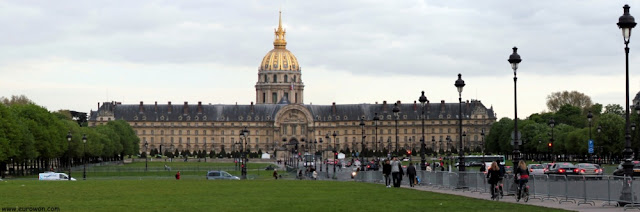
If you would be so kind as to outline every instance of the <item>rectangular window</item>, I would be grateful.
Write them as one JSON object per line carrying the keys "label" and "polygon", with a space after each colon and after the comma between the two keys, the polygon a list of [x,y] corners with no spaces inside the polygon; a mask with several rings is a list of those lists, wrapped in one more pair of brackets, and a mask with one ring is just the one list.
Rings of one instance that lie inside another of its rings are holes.
{"label": "rectangular window", "polygon": [[277,103],[277,94],[278,93],[274,92],[272,94],[272,103],[275,104]]}
{"label": "rectangular window", "polygon": [[285,97],[288,101],[289,98],[288,97],[288,92],[285,92],[284,95],[284,99]]}
{"label": "rectangular window", "polygon": [[[266,93],[263,92],[262,95],[262,103],[266,103]],[[265,76],[266,78],[266,75]]]}
{"label": "rectangular window", "polygon": [[295,96],[294,103],[297,103],[298,97],[298,93],[295,93]]}

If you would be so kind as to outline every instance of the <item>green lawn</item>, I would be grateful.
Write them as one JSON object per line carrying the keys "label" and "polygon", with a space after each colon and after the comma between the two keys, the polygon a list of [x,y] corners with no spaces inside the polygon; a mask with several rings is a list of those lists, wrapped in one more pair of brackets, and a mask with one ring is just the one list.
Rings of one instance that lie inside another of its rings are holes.
{"label": "green lawn", "polygon": [[[93,166],[87,168],[87,178],[118,178],[143,177],[166,178],[173,178],[178,170],[184,178],[204,178],[208,170],[223,170],[228,172],[233,175],[240,176],[240,168],[236,169],[235,163],[191,162],[176,161],[172,162],[153,161],[148,163],[147,171],[145,171],[145,162],[136,162],[123,165]],[[250,179],[264,179],[271,178],[273,171],[264,169],[272,163],[251,163],[251,160],[247,166],[247,174]],[[77,179],[82,178],[82,169],[74,169],[72,176]],[[170,171],[165,169],[165,164],[172,169]],[[284,170],[279,170],[279,174],[285,175]]]}
{"label": "green lawn", "polygon": [[553,211],[554,209],[541,208],[532,206],[466,198],[457,196],[406,189],[386,188],[382,185],[353,182],[282,180],[216,181],[206,181],[201,178],[189,180],[118,180],[58,181],[12,180],[0,182],[0,207],[58,207],[63,211],[428,211],[481,211],[485,210],[498,211]]}

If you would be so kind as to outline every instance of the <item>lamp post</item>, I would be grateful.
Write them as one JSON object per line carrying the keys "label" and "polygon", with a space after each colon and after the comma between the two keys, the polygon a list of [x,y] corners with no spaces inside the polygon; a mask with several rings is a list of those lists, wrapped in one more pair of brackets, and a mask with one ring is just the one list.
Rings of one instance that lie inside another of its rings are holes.
{"label": "lamp post", "polygon": [[[482,166],[485,166],[485,160],[484,145],[485,131],[483,127],[481,130],[481,144],[482,160]],[[485,171],[486,169],[487,168],[489,167],[485,167]]]}
{"label": "lamp post", "polygon": [[433,149],[431,149],[433,153],[434,156],[437,155],[435,149],[435,136],[432,136],[432,141],[431,139],[432,143],[432,146],[431,144],[432,148]]}
{"label": "lamp post", "polygon": [[[640,100],[638,103],[637,101],[634,107],[635,110],[637,115],[638,115],[637,117],[638,119],[636,120],[640,120]],[[640,151],[640,150],[636,149],[636,154],[632,154],[635,155],[636,158],[638,158],[638,153],[639,155],[638,151]],[[634,141],[633,139],[632,142]]]}
{"label": "lamp post", "polygon": [[[209,154],[207,152],[207,148],[206,139],[204,139],[204,153],[202,154],[206,155],[204,157],[205,164],[207,162],[207,158]],[[162,145],[160,145],[160,150],[162,149]],[[160,152],[162,152],[161,150]]]}
{"label": "lamp post", "polygon": [[419,101],[421,104],[421,123],[422,131],[420,156],[421,156],[421,170],[426,170],[426,164],[425,153],[426,149],[425,144],[425,121],[424,123],[425,117],[424,111],[425,109],[425,105],[428,100],[424,93],[426,92],[422,91],[422,95],[419,97]]}
{"label": "lamp post", "polygon": [[377,128],[378,126],[379,118],[377,113],[375,113],[374,116],[373,121],[375,122],[373,122],[375,126],[375,139],[376,151],[378,151],[378,144],[379,142],[377,136],[378,130],[377,132],[378,128]]}
{"label": "lamp post", "polygon": [[[597,132],[599,135],[602,131],[602,129],[600,125],[599,124],[597,128]],[[603,154],[602,146],[600,145],[599,144],[600,149],[599,150],[599,154]],[[598,164],[600,164],[601,160],[598,160]],[[602,158],[602,155],[599,155],[600,159]]]}
{"label": "lamp post", "polygon": [[147,172],[148,168],[148,143],[146,140],[144,144],[145,148],[145,172]]}
{"label": "lamp post", "polygon": [[86,145],[87,139],[86,134],[83,134],[82,140],[83,142],[83,173],[83,180],[86,180]]}
{"label": "lamp post", "polygon": [[514,79],[514,135],[513,140],[514,138],[514,148],[513,152],[514,156],[513,163],[516,167],[520,159],[519,140],[518,126],[517,107],[517,71],[519,63],[522,61],[520,56],[517,52],[517,47],[513,47],[513,52],[509,57],[508,62],[510,63],[513,70],[514,76],[513,81]]}
{"label": "lamp post", "polygon": [[[455,82],[455,84],[454,84],[458,91],[459,95],[459,127],[460,139],[459,143],[461,150],[463,150],[462,147],[462,103],[461,94],[465,85],[465,81],[461,79],[461,74],[458,74],[458,78]],[[463,151],[460,151],[459,152],[459,164],[458,168],[460,172],[464,172],[465,171],[464,160],[464,155]],[[464,181],[463,177],[460,177],[459,179],[460,186],[463,186],[464,182]]]}
{"label": "lamp post", "polygon": [[395,123],[395,142],[396,140],[395,147],[395,154],[398,154],[398,144],[399,140],[398,133],[398,118],[400,110],[398,106],[398,103],[394,103],[394,108],[392,109],[393,115],[394,113]]}
{"label": "lamp post", "polygon": [[364,116],[362,116],[360,120],[360,124],[359,125],[361,128],[362,136],[361,141],[361,147],[362,147],[360,152],[361,160],[361,170],[365,170],[362,168],[365,167],[364,161],[364,157],[365,141],[365,137],[364,132],[365,134],[365,129]]}
{"label": "lamp post", "polygon": [[549,122],[549,126],[551,127],[551,139],[549,144],[548,145],[548,150],[549,154],[551,160],[549,161],[554,162],[555,160],[555,158],[551,158],[553,156],[552,149],[553,151],[554,135],[555,120],[552,117]]}
{"label": "lamp post", "polygon": [[71,166],[72,168],[71,163],[72,159],[71,158],[71,152],[70,147],[71,149],[71,145],[72,135],[70,130],[67,135],[68,145],[68,149],[69,165],[69,177],[68,179],[70,182],[71,178]]}
{"label": "lamp post", "polygon": [[[591,112],[592,111],[589,111],[587,116],[589,124],[589,142],[593,142],[592,139],[591,132],[592,120],[593,116]],[[590,152],[589,151],[590,159],[592,158],[592,153]]]}
{"label": "lamp post", "polygon": [[240,134],[241,135],[243,140],[240,140],[241,150],[242,151],[241,155],[242,159],[241,170],[241,179],[247,179],[247,160],[248,148],[247,144],[248,140],[247,138],[249,134],[249,130],[247,130],[247,127],[244,127]]}
{"label": "lamp post", "polygon": [[[630,126],[629,109],[629,49],[628,45],[630,41],[631,31],[636,25],[634,17],[630,15],[629,11],[630,7],[628,5],[624,5],[623,9],[624,11],[623,15],[619,17],[619,21],[617,24],[622,31],[625,48],[625,59],[626,65],[625,69],[626,73],[626,93],[625,100],[626,104],[625,111],[625,147],[623,153],[625,160],[622,165],[624,169],[625,177],[633,178],[633,169],[634,165],[632,162],[633,152],[631,148],[631,138],[629,130]],[[624,183],[620,199],[626,201],[631,199],[631,187],[626,183]]]}
{"label": "lamp post", "polygon": [[448,158],[447,167],[447,171],[450,171],[451,158],[452,150],[452,140],[450,136],[448,136],[446,137],[447,147],[447,160]]}
{"label": "lamp post", "polygon": [[[334,146],[334,156],[333,173],[334,179],[338,179],[336,177],[336,166],[338,158],[338,151],[336,147],[337,145],[336,139],[337,135],[337,133],[335,130],[332,135],[333,136]],[[328,138],[328,135],[327,136]]]}
{"label": "lamp post", "polygon": [[[463,136],[462,135],[462,103],[461,94],[465,85],[464,81],[461,78],[461,74],[458,74],[458,78],[455,82],[455,84],[454,84],[458,91],[459,95],[459,131],[460,135],[459,144],[460,148],[459,155],[458,169],[460,173],[459,174],[461,175],[464,174],[465,170],[464,152],[462,140]],[[465,188],[464,177],[460,175],[459,179],[458,184],[458,188],[464,189]]]}

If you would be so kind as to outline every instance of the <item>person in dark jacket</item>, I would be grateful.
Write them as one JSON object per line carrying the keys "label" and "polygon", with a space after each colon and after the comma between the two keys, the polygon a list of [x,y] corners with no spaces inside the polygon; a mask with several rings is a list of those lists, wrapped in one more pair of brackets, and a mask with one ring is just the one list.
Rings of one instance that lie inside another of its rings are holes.
{"label": "person in dark jacket", "polygon": [[384,162],[383,169],[383,175],[385,179],[385,184],[387,188],[390,188],[391,186],[391,176],[390,178],[391,172],[391,165],[389,160],[385,160]]}
{"label": "person in dark jacket", "polygon": [[488,182],[491,186],[491,198],[494,199],[498,194],[495,193],[494,188],[500,181],[502,178],[500,172],[500,168],[497,164],[496,162],[493,162],[488,170],[487,174]]}
{"label": "person in dark jacket", "polygon": [[416,176],[416,170],[414,165],[412,164],[414,163],[409,163],[409,166],[407,168],[407,173],[409,180],[410,187],[414,187]]}
{"label": "person in dark jacket", "polygon": [[[505,173],[506,175],[506,170],[504,165],[502,165],[500,160],[496,160],[496,162],[500,170],[500,180],[498,182],[499,184],[502,184],[502,180],[503,180]],[[500,185],[500,194],[503,195],[503,189],[502,185]]]}

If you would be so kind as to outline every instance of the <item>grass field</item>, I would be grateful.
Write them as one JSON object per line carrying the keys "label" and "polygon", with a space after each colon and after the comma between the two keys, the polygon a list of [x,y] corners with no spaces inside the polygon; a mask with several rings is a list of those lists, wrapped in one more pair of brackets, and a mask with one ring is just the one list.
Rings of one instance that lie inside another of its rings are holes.
{"label": "grass field", "polygon": [[0,207],[58,207],[63,211],[428,211],[528,211],[555,210],[532,206],[466,198],[457,196],[406,189],[386,188],[380,185],[354,182],[279,180],[219,181],[194,180],[95,180],[70,182],[66,181],[35,181],[13,180],[0,182]]}

